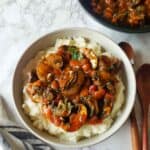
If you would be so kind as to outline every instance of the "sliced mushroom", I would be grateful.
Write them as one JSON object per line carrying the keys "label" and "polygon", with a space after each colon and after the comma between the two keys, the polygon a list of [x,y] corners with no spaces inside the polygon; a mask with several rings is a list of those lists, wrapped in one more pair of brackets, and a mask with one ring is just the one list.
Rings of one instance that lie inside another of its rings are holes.
{"label": "sliced mushroom", "polygon": [[85,102],[89,109],[89,117],[92,117],[94,115],[95,109],[94,103],[90,100],[88,100]]}
{"label": "sliced mushroom", "polygon": [[28,82],[30,83],[35,81],[39,79],[38,78],[35,70],[33,70],[27,74],[28,78]]}
{"label": "sliced mushroom", "polygon": [[70,80],[68,81],[64,87],[64,89],[68,89],[76,82],[78,78],[78,75],[77,71],[69,71],[70,76]]}
{"label": "sliced mushroom", "polygon": [[47,102],[51,102],[53,100],[54,96],[52,91],[51,88],[48,87],[44,89],[43,94],[43,98],[46,99]]}
{"label": "sliced mushroom", "polygon": [[59,81],[60,88],[62,89],[62,93],[66,96],[70,96],[74,95],[79,92],[80,89],[84,81],[84,74],[82,70],[77,69],[75,70],[71,70],[63,72],[63,73],[60,78]]}
{"label": "sliced mushroom", "polygon": [[60,100],[57,107],[53,108],[55,109],[53,110],[55,115],[57,116],[64,117],[68,117],[70,114],[72,110],[73,106],[70,102],[65,102],[61,100]]}
{"label": "sliced mushroom", "polygon": [[108,71],[112,73],[117,73],[119,70],[121,65],[121,61],[118,59],[114,57],[111,57],[106,55],[102,55],[99,59],[99,70],[102,71]]}
{"label": "sliced mushroom", "polygon": [[111,61],[111,65],[109,69],[112,73],[118,73],[120,69],[122,64],[120,60],[114,57],[113,57]]}

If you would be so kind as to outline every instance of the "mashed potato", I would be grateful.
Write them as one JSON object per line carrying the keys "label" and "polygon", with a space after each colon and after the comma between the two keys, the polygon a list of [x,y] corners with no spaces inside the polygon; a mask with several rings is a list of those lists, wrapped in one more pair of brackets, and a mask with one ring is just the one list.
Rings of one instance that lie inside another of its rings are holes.
{"label": "mashed potato", "polygon": [[[118,90],[117,93],[115,102],[111,113],[109,117],[105,118],[101,124],[91,125],[88,124],[84,125],[78,130],[74,132],[68,132],[59,127],[56,126],[45,118],[42,114],[41,109],[41,105],[42,104],[31,101],[29,96],[26,92],[26,86],[24,86],[24,90],[23,91],[24,95],[24,99],[23,104],[22,106],[25,112],[30,118],[32,121],[34,126],[39,129],[42,130],[48,131],[50,134],[55,136],[62,140],[73,142],[76,142],[84,138],[89,138],[92,136],[103,133],[104,132],[110,128],[113,122],[119,113],[124,102],[124,86],[122,82],[120,77],[118,76],[117,90]],[[98,57],[102,54],[102,50],[101,46],[97,43],[91,41],[85,40],[87,39],[80,37],[75,38],[57,39],[55,46],[49,48],[45,51],[39,52],[36,57],[29,62],[23,72],[24,80],[24,85],[26,85],[27,81],[27,76],[26,78],[27,73],[31,71],[35,66],[40,57],[44,54],[55,52],[59,46],[64,45],[72,45],[77,46],[81,48],[92,48],[94,52]],[[111,54],[105,53],[106,55],[110,55]]]}

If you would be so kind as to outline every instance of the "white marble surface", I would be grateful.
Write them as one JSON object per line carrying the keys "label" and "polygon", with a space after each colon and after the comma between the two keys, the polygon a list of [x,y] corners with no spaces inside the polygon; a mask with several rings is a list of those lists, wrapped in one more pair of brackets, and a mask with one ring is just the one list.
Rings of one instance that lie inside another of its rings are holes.
{"label": "white marble surface", "polygon": [[[103,33],[111,38],[116,42],[123,41],[129,41],[133,46],[136,52],[136,68],[140,66],[143,63],[150,63],[150,33],[144,34],[126,34],[111,30],[95,22],[92,18],[88,16],[85,12],[80,6],[77,0],[0,0],[0,63],[0,94],[4,97],[7,108],[9,112],[9,116],[15,121],[20,122],[17,118],[13,105],[13,100],[12,96],[11,91],[12,78],[15,67],[18,60],[24,51],[30,44],[41,36],[56,29],[67,27],[87,27],[95,29]],[[114,135],[110,138],[102,143],[89,147],[83,149],[85,150],[100,150],[98,149],[107,150],[132,150],[131,146],[130,127],[128,120],[123,127]]]}

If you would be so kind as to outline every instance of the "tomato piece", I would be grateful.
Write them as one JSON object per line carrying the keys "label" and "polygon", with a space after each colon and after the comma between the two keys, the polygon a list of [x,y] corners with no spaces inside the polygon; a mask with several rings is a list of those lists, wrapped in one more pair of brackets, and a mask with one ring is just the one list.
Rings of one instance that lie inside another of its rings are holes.
{"label": "tomato piece", "polygon": [[102,88],[99,89],[93,93],[93,97],[97,100],[100,100],[105,94],[105,90]]}
{"label": "tomato piece", "polygon": [[87,63],[83,65],[82,68],[84,72],[89,72],[87,71],[91,70],[91,65],[88,63]]}
{"label": "tomato piece", "polygon": [[42,84],[43,83],[39,80],[38,80],[34,82],[33,81],[33,86],[36,86],[40,87]]}
{"label": "tomato piece", "polygon": [[91,76],[89,77],[94,77],[96,73],[96,71],[95,70],[91,70],[89,74]]}
{"label": "tomato piece", "polygon": [[56,76],[62,75],[61,74],[61,70],[57,69],[54,69],[53,71]]}
{"label": "tomato piece", "polygon": [[50,119],[52,115],[52,113],[49,107],[44,106],[42,110],[44,115],[47,119],[52,120]]}
{"label": "tomato piece", "polygon": [[92,93],[96,91],[97,91],[97,86],[95,85],[91,85],[89,88],[89,93],[93,94]]}
{"label": "tomato piece", "polygon": [[83,88],[80,93],[80,95],[81,97],[88,96],[89,92],[88,88]]}
{"label": "tomato piece", "polygon": [[72,68],[79,68],[80,66],[80,61],[76,60],[70,60],[70,62],[69,63]]}
{"label": "tomato piece", "polygon": [[53,116],[53,122],[51,123],[53,123],[57,126],[59,126],[60,125],[62,121],[61,121],[60,117],[56,116]]}
{"label": "tomato piece", "polygon": [[90,62],[89,61],[87,58],[83,58],[85,59],[80,60],[82,66]]}
{"label": "tomato piece", "polygon": [[109,100],[114,100],[114,95],[110,94],[111,93],[106,93],[105,96],[106,99]]}
{"label": "tomato piece", "polygon": [[81,63],[82,68],[84,72],[87,72],[91,70],[91,65],[88,59],[85,58],[80,61]]}
{"label": "tomato piece", "polygon": [[111,79],[111,76],[109,72],[105,71],[101,71],[100,74],[100,78],[103,80],[107,81]]}
{"label": "tomato piece", "polygon": [[88,124],[98,124],[102,123],[102,119],[100,119],[96,116],[93,116],[93,117],[89,119]]}
{"label": "tomato piece", "polygon": [[106,8],[105,8],[104,12],[104,16],[105,18],[110,20],[110,18],[111,20],[113,16],[113,12],[112,8],[108,7]]}
{"label": "tomato piece", "polygon": [[51,84],[51,88],[56,89],[60,88],[59,87],[59,85],[58,81],[54,80],[53,80]]}

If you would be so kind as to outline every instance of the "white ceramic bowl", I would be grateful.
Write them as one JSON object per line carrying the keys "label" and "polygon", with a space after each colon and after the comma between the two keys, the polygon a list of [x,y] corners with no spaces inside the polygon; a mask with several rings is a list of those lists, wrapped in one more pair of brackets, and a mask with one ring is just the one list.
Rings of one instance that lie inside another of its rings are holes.
{"label": "white ceramic bowl", "polygon": [[[31,45],[25,52],[19,61],[15,71],[13,82],[13,90],[14,102],[17,113],[19,117],[27,129],[39,138],[49,144],[51,144],[54,146],[66,148],[74,148],[88,146],[98,143],[109,137],[117,131],[125,122],[129,116],[130,113],[134,104],[135,98],[136,89],[136,85],[134,73],[131,65],[128,59],[125,54],[116,43],[115,43],[107,37],[100,33],[86,28],[67,28],[69,29],[64,29],[53,32],[41,38]],[[22,71],[23,69],[26,65],[38,52],[39,51],[51,46],[54,44],[57,38],[69,37],[73,37],[71,36],[81,36],[93,40],[97,42],[108,51],[112,53],[115,56],[121,59],[123,63],[123,69],[124,73],[123,78],[126,89],[125,94],[125,105],[120,116],[116,119],[112,126],[107,131],[100,135],[92,137],[88,139],[85,139],[73,144],[63,141],[61,141],[45,132],[43,132],[33,127],[32,123],[29,118],[25,115],[23,110],[22,107],[22,77]]]}

